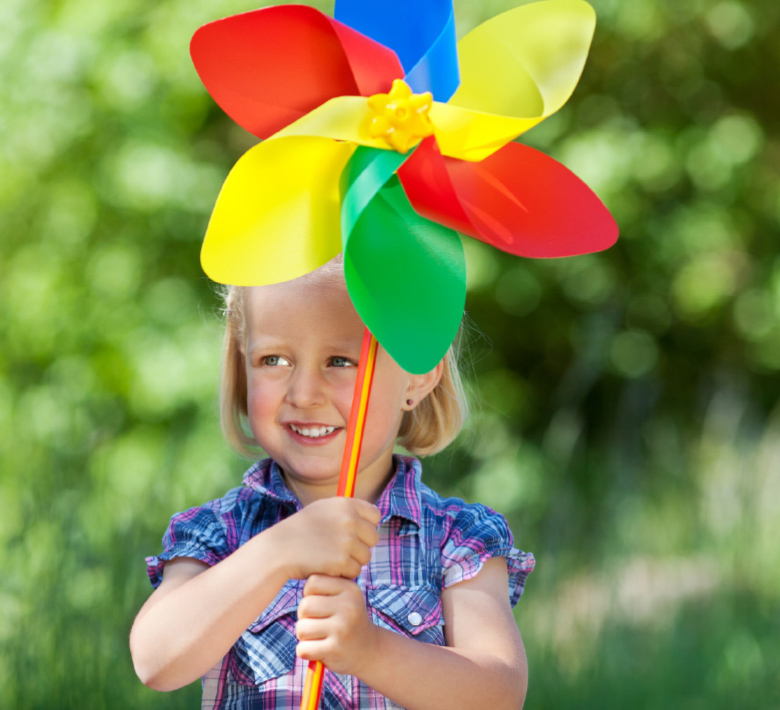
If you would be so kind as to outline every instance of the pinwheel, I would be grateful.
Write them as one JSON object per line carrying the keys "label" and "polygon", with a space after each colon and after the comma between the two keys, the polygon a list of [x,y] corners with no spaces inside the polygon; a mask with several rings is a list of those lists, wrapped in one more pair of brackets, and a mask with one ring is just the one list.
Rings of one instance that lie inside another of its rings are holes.
{"label": "pinwheel", "polygon": [[[223,19],[201,27],[192,38],[191,53],[196,69],[211,96],[236,122],[263,141],[239,159],[224,184],[211,217],[200,256],[204,270],[215,282],[243,286],[277,283],[306,274],[343,252],[345,281],[352,301],[366,328],[342,466],[339,495],[352,494],[378,340],[401,367],[414,374],[430,371],[444,356],[459,327],[466,299],[466,267],[460,232],[506,252],[524,257],[563,257],[606,249],[617,239],[617,225],[596,195],[563,165],[514,139],[559,109],[573,92],[585,63],[595,25],[595,13],[584,0],[546,0],[516,8],[487,21],[456,43],[452,0],[397,0],[382,4],[357,0],[336,0],[335,19],[304,5],[275,6]],[[311,666],[301,708],[316,709],[322,678],[322,664]]]}
{"label": "pinwheel", "polygon": [[379,4],[356,0],[337,0],[334,19],[306,6],[274,6],[223,19],[201,27],[192,38],[191,53],[198,73],[213,98],[240,125],[264,141],[244,154],[230,173],[217,200],[202,249],[202,266],[215,282],[257,286],[291,279],[313,270],[343,251],[346,283],[355,308],[372,333],[400,365],[414,374],[431,370],[450,346],[462,318],[466,289],[464,252],[456,231],[522,257],[559,257],[598,251],[611,245],[618,237],[615,222],[597,196],[571,172],[550,157],[512,140],[559,109],[572,93],[584,65],[595,25],[594,11],[584,0],[548,0],[518,7],[483,23],[456,44],[452,0],[401,0]]}

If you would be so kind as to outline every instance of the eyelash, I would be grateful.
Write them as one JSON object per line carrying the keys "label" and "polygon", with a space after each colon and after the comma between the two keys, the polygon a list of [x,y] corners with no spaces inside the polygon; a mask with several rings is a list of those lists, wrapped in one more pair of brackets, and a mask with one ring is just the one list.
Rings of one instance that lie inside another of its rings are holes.
{"label": "eyelash", "polygon": [[[334,356],[328,359],[331,366],[339,368],[352,367],[356,366],[355,362],[343,356]],[[270,355],[261,358],[261,365],[268,367],[276,367],[280,365],[280,361],[282,361],[289,364],[287,360],[283,356],[275,355]],[[340,361],[341,364],[335,364],[335,361]],[[274,360],[277,362],[268,362]]]}
{"label": "eyelash", "polygon": [[271,355],[261,358],[260,364],[264,366],[275,367],[280,364],[279,362],[273,363],[268,362],[271,360],[284,361],[286,362],[286,359],[281,356],[275,355]]}
{"label": "eyelash", "polygon": [[332,365],[335,367],[351,367],[356,365],[356,363],[348,358],[341,356],[335,356],[330,358],[331,364],[336,360],[343,361],[344,364],[340,365]]}

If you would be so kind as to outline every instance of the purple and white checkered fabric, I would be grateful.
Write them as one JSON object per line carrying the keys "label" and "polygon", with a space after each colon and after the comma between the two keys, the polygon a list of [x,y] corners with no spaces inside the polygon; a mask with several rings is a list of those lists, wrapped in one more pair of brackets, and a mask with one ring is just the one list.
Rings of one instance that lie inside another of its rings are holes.
{"label": "purple and white checkered fabric", "polygon": [[[514,549],[512,536],[503,516],[480,504],[467,504],[457,498],[442,498],[420,481],[421,465],[415,458],[395,456],[396,473],[376,504],[382,514],[379,543],[373,548],[371,562],[364,567],[358,581],[375,624],[425,642],[444,646],[441,590],[476,575],[489,557],[505,557],[508,565],[510,602],[514,606],[522,593],[526,577],[534,569],[534,555]],[[203,677],[203,707],[212,710],[299,710],[307,665],[295,656],[295,622],[305,580],[289,580],[271,603],[246,630],[218,666]],[[231,490],[222,498],[174,515],[164,536],[162,554],[147,558],[149,578],[155,588],[161,583],[165,561],[179,557],[195,558],[209,565],[216,564],[260,532],[301,509],[300,503],[285,485],[278,466],[268,458],[253,465],[245,475],[243,487]],[[356,679],[325,671],[320,709],[327,710],[362,708],[381,710],[400,707]]]}

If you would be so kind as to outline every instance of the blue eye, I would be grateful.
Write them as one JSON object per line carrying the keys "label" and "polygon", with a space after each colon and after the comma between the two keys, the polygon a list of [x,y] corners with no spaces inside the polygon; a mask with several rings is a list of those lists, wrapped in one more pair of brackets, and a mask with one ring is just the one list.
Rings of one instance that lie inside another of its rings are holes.
{"label": "blue eye", "polygon": [[353,361],[345,357],[339,356],[335,356],[330,359],[330,363],[332,367],[343,368],[353,366],[356,364]]}
{"label": "blue eye", "polygon": [[262,364],[269,367],[274,367],[282,365],[288,364],[287,360],[281,356],[275,355],[265,356],[262,360]]}

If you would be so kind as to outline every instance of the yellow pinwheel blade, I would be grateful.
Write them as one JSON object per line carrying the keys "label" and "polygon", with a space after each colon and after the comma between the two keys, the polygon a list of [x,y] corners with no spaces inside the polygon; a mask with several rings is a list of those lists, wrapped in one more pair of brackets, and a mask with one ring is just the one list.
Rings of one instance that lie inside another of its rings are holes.
{"label": "yellow pinwheel blade", "polygon": [[461,78],[460,87],[446,106],[436,104],[430,115],[437,129],[437,141],[444,154],[468,160],[482,159],[559,109],[570,97],[583,70],[595,27],[595,11],[585,0],[546,0],[519,7],[492,18],[469,33],[458,44]]}
{"label": "yellow pinwheel blade", "polygon": [[436,140],[442,155],[470,161],[481,161],[513,139],[542,121],[544,117],[520,118],[491,114],[451,105],[434,102],[430,113],[435,129]]}
{"label": "yellow pinwheel blade", "polygon": [[340,96],[329,100],[272,136],[272,139],[294,136],[320,136],[342,141],[347,141],[373,148],[388,149],[388,144],[383,138],[371,138],[368,132],[368,125],[373,114],[369,106],[367,98],[362,96]]}
{"label": "yellow pinwheel blade", "polygon": [[522,6],[501,14],[477,27],[459,42],[458,49],[460,59],[461,83],[450,104],[485,112],[516,117],[549,116],[560,108],[570,97],[582,72],[595,28],[595,11],[585,0],[546,0]]}
{"label": "yellow pinwheel blade", "polygon": [[355,149],[354,145],[316,137],[296,137],[267,141],[252,148],[234,166],[224,184],[214,208],[201,251],[201,263],[206,274],[216,282],[241,286],[264,285],[293,279],[319,267],[341,251],[339,182],[341,173]]}

